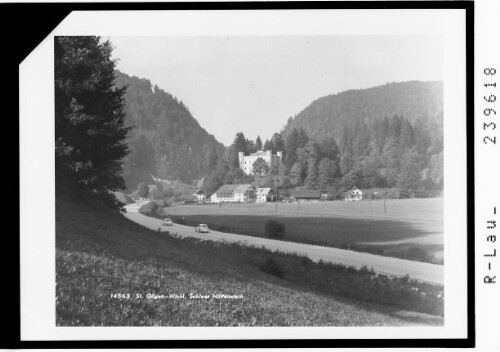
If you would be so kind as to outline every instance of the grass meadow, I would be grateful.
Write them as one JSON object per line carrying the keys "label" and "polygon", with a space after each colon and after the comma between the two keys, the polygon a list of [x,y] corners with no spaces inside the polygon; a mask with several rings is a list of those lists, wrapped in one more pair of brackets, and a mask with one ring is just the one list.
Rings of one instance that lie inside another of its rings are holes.
{"label": "grass meadow", "polygon": [[[56,205],[56,326],[374,326],[443,325],[444,287],[374,273],[367,268],[361,270],[325,263],[315,263],[304,257],[215,242],[198,242],[180,239],[143,228],[98,204],[78,204],[73,201],[58,199]],[[147,299],[146,294],[174,294],[218,294],[241,295],[243,299]]]}
{"label": "grass meadow", "polygon": [[407,199],[395,200],[387,200],[385,213],[383,200],[373,201],[346,202],[342,201],[326,202],[282,203],[271,203],[231,204],[231,203],[199,205],[178,205],[165,209],[175,220],[190,225],[206,223],[211,229],[260,237],[265,237],[264,225],[270,219],[278,220],[287,226],[284,240],[343,248],[347,248],[384,255],[442,264],[443,240],[443,199]]}

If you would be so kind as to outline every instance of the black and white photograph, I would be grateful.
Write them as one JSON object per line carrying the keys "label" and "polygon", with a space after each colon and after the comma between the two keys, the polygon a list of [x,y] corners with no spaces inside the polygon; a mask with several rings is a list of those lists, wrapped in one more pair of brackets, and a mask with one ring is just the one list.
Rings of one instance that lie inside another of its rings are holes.
{"label": "black and white photograph", "polygon": [[45,137],[34,165],[45,165],[38,180],[28,186],[40,189],[37,182],[47,183],[47,211],[25,227],[43,229],[41,238],[23,237],[24,258],[42,256],[48,260],[36,262],[40,274],[26,273],[20,286],[36,288],[38,295],[22,295],[21,317],[46,316],[50,324],[39,331],[35,319],[25,319],[24,334],[35,339],[145,339],[378,339],[448,339],[468,337],[468,279],[469,227],[467,149],[465,10],[350,10],[198,11],[75,11],[65,19],[20,66],[20,81],[37,76],[42,83],[25,85],[32,100],[19,100],[23,114],[40,113],[40,120],[29,127],[30,132]]}
{"label": "black and white photograph", "polygon": [[443,325],[445,297],[443,243],[443,113],[442,42],[430,36],[380,36],[338,37],[325,36],[251,37],[125,37],[66,36],[54,38],[56,223],[56,322],[58,326],[374,326]]}

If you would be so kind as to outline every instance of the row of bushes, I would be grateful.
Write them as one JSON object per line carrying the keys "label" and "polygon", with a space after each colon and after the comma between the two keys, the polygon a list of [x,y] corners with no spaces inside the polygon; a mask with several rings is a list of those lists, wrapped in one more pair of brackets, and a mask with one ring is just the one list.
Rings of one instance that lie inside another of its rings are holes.
{"label": "row of bushes", "polygon": [[267,257],[260,265],[260,270],[270,275],[312,288],[321,292],[343,296],[349,298],[371,303],[376,303],[393,306],[403,309],[442,316],[444,315],[444,291],[443,286],[430,284],[412,280],[408,276],[398,277],[377,273],[365,266],[359,269],[338,264],[328,263],[321,260],[317,263],[313,262],[310,258],[291,254],[277,253],[272,257]]}
{"label": "row of bushes", "polygon": [[349,247],[346,243],[342,248],[343,248],[361,252],[365,252],[383,256],[397,257],[397,258],[409,260],[443,265],[444,263],[443,258],[437,258],[432,254],[428,252],[424,249],[419,247],[411,246],[405,249],[397,246],[390,246],[364,245],[350,244]]}

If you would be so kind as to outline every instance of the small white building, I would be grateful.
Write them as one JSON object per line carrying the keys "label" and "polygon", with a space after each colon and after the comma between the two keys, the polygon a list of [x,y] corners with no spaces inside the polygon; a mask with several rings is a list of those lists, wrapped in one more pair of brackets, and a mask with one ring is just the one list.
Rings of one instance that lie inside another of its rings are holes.
{"label": "small white building", "polygon": [[277,151],[276,155],[272,155],[271,149],[266,151],[258,151],[255,153],[245,156],[243,152],[238,152],[239,162],[239,166],[245,173],[247,175],[253,174],[253,165],[258,158],[262,158],[267,164],[270,170],[274,166],[279,167],[282,161],[282,151]]}
{"label": "small white building", "polygon": [[195,200],[202,201],[206,200],[206,197],[204,193],[201,190],[197,192],[192,195],[197,199]]}
{"label": "small white building", "polygon": [[362,200],[362,191],[360,190],[355,186],[345,194],[345,201],[357,201]]}
{"label": "small white building", "polygon": [[257,188],[255,194],[255,198],[256,202],[267,202],[269,195],[270,197],[271,188],[267,187],[268,188]]}
{"label": "small white building", "polygon": [[254,200],[254,187],[250,184],[228,184],[220,187],[210,198],[211,202],[215,203],[226,202],[248,202]]}

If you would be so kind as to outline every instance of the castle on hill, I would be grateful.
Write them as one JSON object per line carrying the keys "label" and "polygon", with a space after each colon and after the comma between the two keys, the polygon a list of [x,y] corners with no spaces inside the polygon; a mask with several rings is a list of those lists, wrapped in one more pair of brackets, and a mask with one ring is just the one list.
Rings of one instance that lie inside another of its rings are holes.
{"label": "castle on hill", "polygon": [[276,155],[272,155],[271,149],[266,151],[258,151],[255,153],[245,156],[243,152],[238,152],[239,162],[239,166],[245,173],[247,175],[253,174],[253,164],[258,158],[262,158],[267,164],[270,171],[274,166],[279,167],[282,162],[282,151],[277,151]]}

